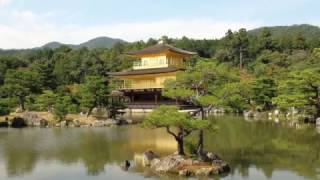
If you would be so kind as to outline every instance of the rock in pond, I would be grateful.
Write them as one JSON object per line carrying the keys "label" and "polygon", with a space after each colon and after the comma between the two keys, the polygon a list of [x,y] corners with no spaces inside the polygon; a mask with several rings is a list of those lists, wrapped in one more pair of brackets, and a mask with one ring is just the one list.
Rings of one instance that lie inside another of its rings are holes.
{"label": "rock in pond", "polygon": [[69,120],[64,120],[55,124],[55,127],[67,128],[70,126],[68,125],[73,126],[73,121]]}
{"label": "rock in pond", "polygon": [[151,168],[160,173],[164,173],[173,172],[171,173],[179,172],[179,170],[183,170],[180,168],[188,164],[191,165],[190,162],[186,163],[187,162],[184,156],[174,154],[165,157],[158,160],[152,160],[151,163]]}
{"label": "rock in pond", "polygon": [[60,127],[63,127],[61,128],[66,127],[68,126],[68,124],[66,120],[65,120],[60,122]]}
{"label": "rock in pond", "polygon": [[207,166],[209,167],[200,167],[194,170],[194,174],[197,176],[208,176],[216,174],[219,174],[219,172],[218,168],[211,166],[213,167]]}
{"label": "rock in pond", "polygon": [[22,128],[27,126],[27,124],[25,120],[23,118],[19,117],[14,117],[11,124],[11,127],[16,128]]}
{"label": "rock in pond", "polygon": [[154,159],[160,157],[153,152],[154,151],[149,150],[143,153],[143,155],[142,162],[143,166],[151,166],[151,161],[154,160]]}
{"label": "rock in pond", "polygon": [[107,126],[111,126],[115,124],[113,120],[114,119],[109,119],[105,120],[105,125]]}
{"label": "rock in pond", "polygon": [[212,152],[208,152],[206,153],[206,157],[205,161],[208,162],[215,164],[223,163],[222,162],[222,161],[220,157],[216,154]]}
{"label": "rock in pond", "polygon": [[43,127],[45,127],[49,125],[48,120],[42,118],[35,113],[30,112],[26,112],[20,117],[24,119],[28,126]]}
{"label": "rock in pond", "polygon": [[188,177],[192,175],[192,172],[187,169],[183,169],[185,170],[180,170],[179,173],[180,176],[184,176]]}
{"label": "rock in pond", "polygon": [[220,166],[219,170],[219,174],[220,174],[228,172],[232,171],[231,170],[231,166],[230,168],[229,164],[225,163],[222,163]]}
{"label": "rock in pond", "polygon": [[[213,153],[207,153],[208,159],[212,160],[209,162],[195,160],[189,157],[176,154],[174,154],[160,158],[151,151],[146,151],[142,156],[142,161],[144,166],[149,166],[153,172],[162,174],[165,173],[171,173],[178,174],[181,176],[208,176],[216,174],[220,174],[225,173],[230,171],[230,168],[228,164],[221,161],[217,155]],[[217,163],[213,162],[215,161],[220,161]]]}
{"label": "rock in pond", "polygon": [[73,120],[73,123],[74,127],[80,127],[81,125],[81,121],[77,119]]}
{"label": "rock in pond", "polygon": [[120,166],[122,170],[127,171],[129,170],[127,169],[129,169],[131,164],[129,160],[126,160],[122,163],[124,164],[120,164],[122,165]]}
{"label": "rock in pond", "polygon": [[106,122],[101,120],[98,120],[94,121],[91,125],[94,127],[102,127],[106,126]]}
{"label": "rock in pond", "polygon": [[120,119],[118,120],[114,120],[116,125],[125,125],[129,123],[124,119]]}

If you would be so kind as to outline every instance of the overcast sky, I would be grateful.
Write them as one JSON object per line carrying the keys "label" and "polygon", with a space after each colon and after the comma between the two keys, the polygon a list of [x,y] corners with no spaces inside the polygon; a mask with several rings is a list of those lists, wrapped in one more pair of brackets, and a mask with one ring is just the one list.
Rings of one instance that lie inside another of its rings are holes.
{"label": "overcast sky", "polygon": [[242,27],[251,29],[262,26],[281,25],[288,25],[306,23],[320,26],[320,0],[0,0],[0,48],[6,49],[11,48],[30,48],[40,46],[51,41],[58,41],[64,43],[70,43],[77,44],[88,40],[98,36],[106,36],[123,39],[128,41],[145,40],[151,37],[157,38],[163,35],[167,35],[171,37],[180,37],[184,35],[193,38],[205,38],[209,39],[222,37],[228,29],[237,30]]}

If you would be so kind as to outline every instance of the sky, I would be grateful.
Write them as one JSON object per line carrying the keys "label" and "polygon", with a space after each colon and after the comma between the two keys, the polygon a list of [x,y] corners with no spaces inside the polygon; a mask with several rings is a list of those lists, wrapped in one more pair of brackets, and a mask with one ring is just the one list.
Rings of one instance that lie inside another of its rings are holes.
{"label": "sky", "polygon": [[99,36],[106,36],[116,38],[120,38],[130,42],[140,40],[146,40],[150,38],[158,38],[164,35],[175,38],[185,36],[197,39],[205,39],[221,38],[228,29],[237,30],[241,28],[252,29],[263,26],[302,24],[320,25],[320,0],[0,0],[0,48],[5,49],[14,49],[38,47],[52,41],[56,41],[71,44],[78,44]]}

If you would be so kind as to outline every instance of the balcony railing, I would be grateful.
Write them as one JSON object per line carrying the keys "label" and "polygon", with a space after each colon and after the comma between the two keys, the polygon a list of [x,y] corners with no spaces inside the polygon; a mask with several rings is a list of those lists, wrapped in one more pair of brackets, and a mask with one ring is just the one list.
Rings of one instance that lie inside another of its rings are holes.
{"label": "balcony railing", "polygon": [[119,83],[119,89],[148,89],[163,88],[163,84],[157,84],[156,82],[152,81],[141,81],[135,82],[129,81],[125,81],[121,83]]}

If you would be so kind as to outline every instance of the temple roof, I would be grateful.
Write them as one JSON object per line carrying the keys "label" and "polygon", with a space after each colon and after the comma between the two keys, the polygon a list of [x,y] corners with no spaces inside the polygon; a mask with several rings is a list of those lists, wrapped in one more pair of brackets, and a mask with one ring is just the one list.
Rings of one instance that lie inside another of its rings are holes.
{"label": "temple roof", "polygon": [[168,67],[164,68],[156,68],[146,69],[134,70],[118,72],[108,73],[109,75],[114,76],[121,76],[136,75],[140,75],[155,74],[166,73],[175,72],[184,69],[173,67]]}
{"label": "temple roof", "polygon": [[145,48],[140,50],[132,51],[131,51],[126,54],[131,55],[139,55],[156,54],[161,53],[166,51],[170,51],[176,53],[184,55],[196,55],[197,53],[189,51],[188,51],[181,49],[175,47],[167,44],[156,44],[156,45]]}

